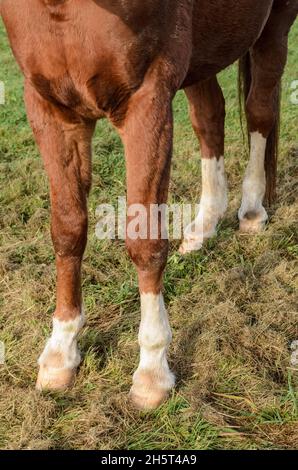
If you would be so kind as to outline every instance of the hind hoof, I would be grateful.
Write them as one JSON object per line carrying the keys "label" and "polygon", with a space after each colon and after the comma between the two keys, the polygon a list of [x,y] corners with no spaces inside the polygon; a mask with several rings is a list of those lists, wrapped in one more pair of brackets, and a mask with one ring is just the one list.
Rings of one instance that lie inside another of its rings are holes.
{"label": "hind hoof", "polygon": [[181,245],[180,244],[179,252],[181,255],[185,255],[193,252],[198,251],[202,248],[203,244],[203,241],[201,237],[197,239],[184,239]]}
{"label": "hind hoof", "polygon": [[268,218],[267,214],[265,213],[258,214],[254,212],[247,212],[243,218],[240,218],[240,224],[239,229],[241,233],[247,233],[256,234],[261,232],[265,229]]}

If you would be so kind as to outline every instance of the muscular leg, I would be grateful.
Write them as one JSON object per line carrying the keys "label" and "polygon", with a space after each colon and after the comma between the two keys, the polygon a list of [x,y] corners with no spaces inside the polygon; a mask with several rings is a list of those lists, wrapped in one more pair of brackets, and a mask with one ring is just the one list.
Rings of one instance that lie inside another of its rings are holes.
{"label": "muscular leg", "polygon": [[91,182],[91,140],[94,128],[94,123],[84,122],[80,119],[43,100],[28,83],[25,90],[25,98],[28,116],[41,152],[49,179],[51,203],[51,232],[56,255],[57,279],[57,303],[53,321],[53,331],[39,360],[40,368],[37,383],[37,389],[63,389],[72,384],[75,376],[76,369],[80,362],[80,356],[77,346],[77,335],[84,323],[84,315],[81,296],[81,262],[87,239],[87,196]]}
{"label": "muscular leg", "polygon": [[194,85],[186,89],[185,91],[189,101],[191,119],[194,130],[200,141],[202,158],[202,191],[199,212],[194,222],[185,229],[184,240],[180,248],[182,254],[200,249],[204,240],[211,237],[215,234],[217,223],[224,214],[227,207],[227,186],[224,165],[224,135],[225,105],[222,92],[215,76],[214,78]]}
{"label": "muscular leg", "polygon": [[[167,397],[169,391],[174,385],[174,375],[170,372],[167,360],[167,351],[171,338],[171,332],[162,294],[162,276],[166,263],[168,247],[168,240],[162,238],[160,221],[159,220],[156,240],[149,237],[149,232],[143,239],[132,237],[129,229],[133,216],[132,212],[128,218],[126,243],[130,255],[137,269],[141,302],[141,323],[139,333],[140,357],[140,363],[133,377],[133,385],[131,389],[131,399],[138,408],[149,409],[159,406]],[[144,207],[149,227],[152,220],[150,213],[150,205],[166,203],[167,198],[172,147],[172,119],[171,98],[166,90],[158,90],[154,85],[146,84],[132,98],[124,125],[120,131],[125,147],[127,170],[127,194],[128,210],[132,209],[134,204],[140,204]]]}
{"label": "muscular leg", "polygon": [[265,157],[266,147],[269,143],[270,136],[278,119],[279,105],[279,88],[287,57],[287,40],[290,27],[296,16],[298,8],[298,2],[284,2],[280,0],[276,0],[270,17],[261,36],[250,52],[252,82],[246,105],[246,111],[251,143],[250,157],[243,184],[243,193],[242,202],[239,212],[240,230],[244,232],[258,232],[262,230],[268,218],[267,213],[263,205],[266,188]]}

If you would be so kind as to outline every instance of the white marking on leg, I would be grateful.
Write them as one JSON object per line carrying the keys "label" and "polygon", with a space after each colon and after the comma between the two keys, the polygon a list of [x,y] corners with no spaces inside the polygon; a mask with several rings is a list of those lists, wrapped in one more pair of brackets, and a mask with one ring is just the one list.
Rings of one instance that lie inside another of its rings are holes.
{"label": "white marking on leg", "polygon": [[228,196],[227,179],[225,169],[224,157],[220,157],[217,163],[217,172],[218,176],[219,190],[217,195],[218,201],[218,205],[220,217],[221,218],[223,217],[227,209],[228,205]]}
{"label": "white marking on leg", "polygon": [[228,199],[227,192],[227,184],[223,156],[218,159],[215,157],[210,159],[202,158],[202,192],[199,211],[195,221],[185,229],[184,237],[184,241],[180,249],[181,254],[200,249],[204,240],[213,236],[216,232],[216,227],[219,221],[223,216],[227,208]]}
{"label": "white marking on leg", "polygon": [[171,342],[172,336],[167,314],[164,303],[163,296],[161,293],[157,295],[149,293],[149,294],[141,294],[141,321],[139,333],[140,355],[140,367],[143,369],[159,370],[169,372],[166,356],[168,346]]}
{"label": "white marking on leg", "polygon": [[38,388],[64,388],[71,380],[77,368],[81,361],[81,356],[77,344],[77,336],[84,324],[85,320],[84,311],[80,315],[73,320],[63,321],[56,318],[53,319],[53,328],[51,336],[47,342],[43,352],[38,361],[40,369],[37,385]]}
{"label": "white marking on leg", "polygon": [[46,363],[48,358],[54,353],[60,353],[62,361],[58,368],[74,368],[79,365],[81,358],[77,346],[77,337],[79,332],[84,324],[85,320],[84,313],[83,313],[73,320],[63,321],[56,318],[53,319],[53,328],[51,336],[48,341],[43,352],[38,361],[39,365]]}
{"label": "white marking on leg", "polygon": [[140,361],[139,366],[133,377],[132,395],[135,402],[142,408],[149,408],[157,406],[166,397],[169,390],[174,387],[175,381],[174,375],[170,371],[167,360],[167,352],[172,336],[167,314],[162,294],[149,294],[141,294],[141,321],[139,333],[140,355]]}
{"label": "white marking on leg", "polygon": [[241,231],[258,231],[263,227],[267,220],[268,216],[263,206],[263,201],[266,189],[265,160],[265,153],[267,140],[258,132],[253,132],[251,135],[251,148],[250,157],[243,183],[243,192],[242,203],[238,213]]}

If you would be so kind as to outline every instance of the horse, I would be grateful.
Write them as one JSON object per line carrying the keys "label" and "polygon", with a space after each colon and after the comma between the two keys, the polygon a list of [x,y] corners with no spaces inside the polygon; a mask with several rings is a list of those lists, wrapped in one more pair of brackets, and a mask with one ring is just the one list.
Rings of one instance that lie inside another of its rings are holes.
{"label": "horse", "polygon": [[[36,386],[40,390],[65,390],[73,384],[81,358],[77,343],[77,336],[85,321],[81,289],[81,263],[87,239],[87,199],[91,184],[91,143],[96,121],[106,117],[119,132],[125,148],[127,191],[127,205],[142,204],[146,209],[149,221],[151,204],[166,204],[169,184],[173,135],[172,101],[177,91],[183,88],[188,100],[192,125],[201,145],[202,165],[202,192],[198,214],[191,226],[186,228],[180,251],[182,255],[201,248],[202,241],[214,235],[219,221],[224,215],[228,205],[228,194],[224,163],[225,100],[217,79],[217,73],[239,60],[240,82],[247,119],[250,144],[250,156],[243,184],[242,203],[238,213],[241,232],[256,233],[262,230],[268,218],[265,201],[272,202],[275,195],[280,101],[280,84],[287,58],[288,35],[298,13],[298,0],[2,0],[0,9],[13,52],[24,76],[24,98],[28,117],[49,178],[51,209],[51,232],[56,258],[57,280],[57,299],[52,332],[39,359],[39,369]],[[160,225],[157,238],[133,238],[126,235],[126,246],[137,271],[141,305],[141,320],[139,333],[140,361],[133,378],[130,397],[134,405],[140,409],[154,409],[166,400],[175,383],[175,378],[168,365],[167,354],[172,336],[163,296],[162,280],[168,254],[168,240],[161,236]]]}

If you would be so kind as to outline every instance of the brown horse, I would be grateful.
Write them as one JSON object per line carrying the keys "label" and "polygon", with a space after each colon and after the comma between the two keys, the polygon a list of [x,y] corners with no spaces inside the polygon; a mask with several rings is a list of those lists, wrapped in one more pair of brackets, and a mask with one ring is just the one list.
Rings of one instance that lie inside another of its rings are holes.
{"label": "brown horse", "polygon": [[[80,359],[77,344],[77,335],[84,322],[81,292],[81,262],[87,239],[87,197],[91,183],[91,141],[97,118],[107,117],[119,131],[125,147],[127,170],[127,205],[137,203],[145,205],[150,220],[149,205],[166,203],[171,161],[173,128],[172,101],[177,90],[184,88],[189,101],[192,124],[201,144],[202,156],[202,194],[199,213],[193,225],[186,230],[181,252],[185,253],[200,248],[202,239],[212,236],[227,207],[227,188],[224,167],[224,130],[225,108],[223,95],[215,75],[235,61],[241,59],[251,153],[243,187],[243,197],[239,215],[241,231],[258,232],[268,219],[263,203],[267,185],[268,200],[274,197],[280,83],[287,57],[287,37],[298,11],[298,0],[1,0],[1,14],[7,29],[13,51],[25,77],[25,99],[28,116],[49,177],[52,214],[52,234],[57,266],[57,305],[53,322],[53,332],[39,360],[38,388],[63,389],[72,384]],[[139,408],[153,408],[160,404],[174,385],[174,377],[169,369],[166,356],[171,333],[162,295],[162,276],[166,263],[168,244],[159,231],[158,239],[133,239],[127,235],[127,249],[137,269],[141,297],[140,364],[134,376],[131,397]]]}

